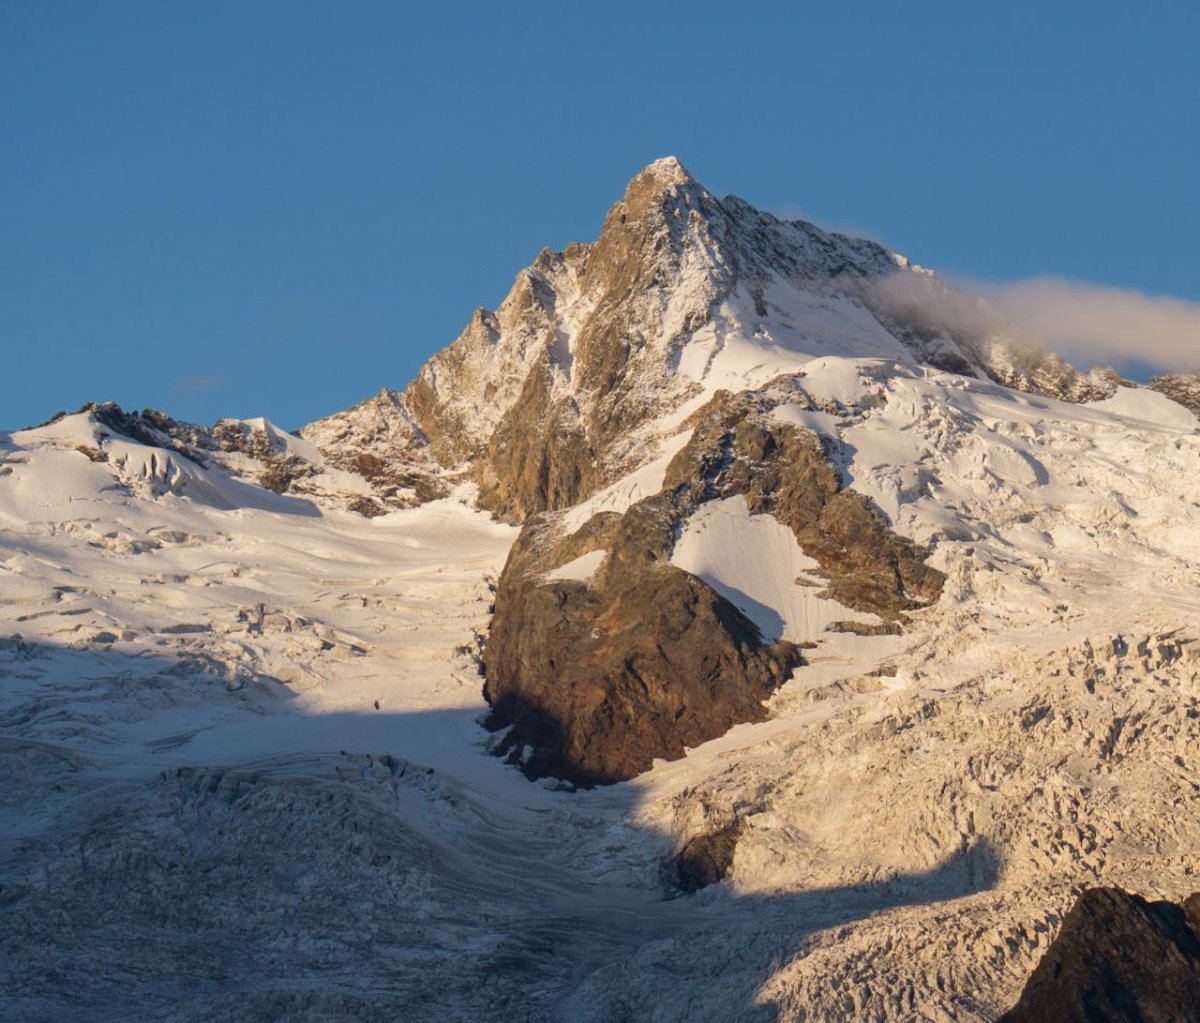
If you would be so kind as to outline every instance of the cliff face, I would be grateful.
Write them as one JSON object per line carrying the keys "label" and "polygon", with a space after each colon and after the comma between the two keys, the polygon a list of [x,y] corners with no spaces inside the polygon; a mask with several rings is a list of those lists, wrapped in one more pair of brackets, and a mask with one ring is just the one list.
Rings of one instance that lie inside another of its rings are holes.
{"label": "cliff face", "polygon": [[428,363],[406,394],[407,402],[442,465],[470,464],[469,473],[479,483],[479,503],[508,521],[520,521],[533,512],[570,506],[635,466],[640,450],[629,437],[697,390],[695,383],[675,372],[673,361],[692,333],[708,319],[710,307],[728,292],[734,275],[713,239],[714,200],[673,161],[660,161],[639,174],[609,213],[598,242],[543,254],[521,275],[495,315],[480,309],[460,339]]}
{"label": "cliff face", "polygon": [[497,594],[497,614],[489,636],[485,695],[492,706],[491,727],[511,727],[502,745],[531,777],[554,776],[585,785],[623,780],[649,768],[656,756],[676,760],[689,747],[722,734],[736,723],[764,718],[762,703],[800,661],[799,649],[790,642],[767,643],[744,613],[703,581],[668,564],[670,509],[655,501],[598,531],[606,562],[591,579],[547,578],[537,573],[536,532],[529,531],[512,554]]}

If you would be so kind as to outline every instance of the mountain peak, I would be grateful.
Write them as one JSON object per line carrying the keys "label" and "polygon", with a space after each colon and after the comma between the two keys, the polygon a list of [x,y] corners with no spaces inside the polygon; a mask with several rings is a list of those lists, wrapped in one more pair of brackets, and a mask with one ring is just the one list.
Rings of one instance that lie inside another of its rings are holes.
{"label": "mountain peak", "polygon": [[[946,284],[876,244],[823,231],[802,221],[784,221],[734,196],[719,201],[694,179],[677,158],[669,155],[645,165],[609,210],[597,240],[556,253],[544,248],[494,313],[479,308],[455,343],[429,360],[404,394],[386,393],[373,402],[304,428],[332,464],[344,468],[404,461],[405,473],[440,494],[446,478],[473,478],[481,506],[515,523],[534,513],[571,507],[637,468],[642,450],[656,445],[656,424],[701,395],[758,388],[821,357],[918,362],[1072,400],[1107,396],[1117,385],[1083,379],[1063,363],[944,324],[933,315]],[[392,480],[384,480],[380,500],[391,501]],[[894,274],[903,278],[895,289],[882,287]]]}
{"label": "mountain peak", "polygon": [[707,193],[676,157],[668,156],[652,161],[629,181],[619,205],[623,205],[631,211],[660,207],[664,200],[683,195],[689,197]]}
{"label": "mountain peak", "polygon": [[670,155],[651,161],[636,177],[650,176],[663,181],[674,183],[696,183],[694,179],[676,156]]}

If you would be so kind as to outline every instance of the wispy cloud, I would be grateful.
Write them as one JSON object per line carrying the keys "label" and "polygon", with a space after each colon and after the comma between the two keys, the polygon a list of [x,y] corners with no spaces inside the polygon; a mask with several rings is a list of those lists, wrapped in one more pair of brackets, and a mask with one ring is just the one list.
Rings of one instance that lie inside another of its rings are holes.
{"label": "wispy cloud", "polygon": [[877,288],[878,297],[897,314],[910,322],[978,334],[1002,333],[1060,354],[1083,368],[1098,364],[1139,363],[1160,372],[1200,369],[1200,304],[1169,296],[1152,296],[1141,292],[1052,277],[1041,277],[1006,283],[946,279],[900,272],[885,279]]}
{"label": "wispy cloud", "polygon": [[1168,371],[1200,369],[1200,304],[1173,297],[1148,295],[1135,290],[1108,287],[1047,276],[1001,285],[980,285],[981,292],[999,312],[1042,346],[1076,360],[1093,362],[1137,360]]}
{"label": "wispy cloud", "polygon": [[262,313],[252,328],[251,337],[257,341],[280,341],[292,339],[310,325],[313,318],[311,304],[307,297],[301,294],[292,294],[281,299]]}

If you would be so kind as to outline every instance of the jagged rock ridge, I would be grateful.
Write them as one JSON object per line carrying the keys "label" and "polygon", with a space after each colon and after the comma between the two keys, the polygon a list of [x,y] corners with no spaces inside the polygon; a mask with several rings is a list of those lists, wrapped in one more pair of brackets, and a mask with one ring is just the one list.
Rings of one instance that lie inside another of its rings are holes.
{"label": "jagged rock ridge", "polygon": [[[126,438],[150,452],[166,452],[203,471],[215,470],[276,493],[312,498],[371,517],[446,496],[453,481],[438,469],[419,443],[419,433],[408,425],[397,393],[385,390],[378,396],[323,422],[315,434],[325,442],[328,457],[312,442],[262,419],[243,420],[224,418],[209,427],[182,421],[156,410],[126,411],[112,401],[88,403],[71,415],[86,416],[92,424],[92,443],[78,449],[95,462],[109,462],[111,438]],[[164,461],[151,469],[158,489],[184,493],[189,475]],[[69,416],[60,411],[42,426],[53,426]]]}
{"label": "jagged rock ridge", "polygon": [[1148,387],[1165,395],[1200,417],[1200,371],[1186,373],[1162,375],[1150,380]]}

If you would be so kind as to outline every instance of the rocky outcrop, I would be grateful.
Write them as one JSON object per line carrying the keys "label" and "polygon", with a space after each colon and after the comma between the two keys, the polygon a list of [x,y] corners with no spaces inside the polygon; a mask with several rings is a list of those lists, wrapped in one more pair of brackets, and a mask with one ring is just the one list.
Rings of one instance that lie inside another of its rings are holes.
{"label": "rocky outcrop", "polygon": [[903,268],[865,281],[859,292],[863,301],[894,336],[901,340],[923,362],[949,372],[986,378],[1011,388],[1077,404],[1110,398],[1120,386],[1136,386],[1106,366],[1082,374],[1059,356],[1020,336],[998,311],[983,299],[922,268],[913,267],[901,260]]}
{"label": "rocky outcrop", "polygon": [[1062,928],[1025,986],[1019,1001],[997,1023],[1195,1023],[1200,1020],[1200,894],[1191,896],[1181,906],[1166,902],[1151,902],[1115,888],[1095,888],[1084,891],[1063,922]]}
{"label": "rocky outcrop", "polygon": [[[767,644],[753,623],[736,607],[701,580],[668,563],[680,510],[670,494],[639,503],[623,516],[603,515],[561,545],[548,542],[548,524],[540,517],[526,526],[510,555],[497,589],[496,609],[485,653],[485,696],[492,707],[490,727],[510,729],[500,747],[532,777],[553,776],[584,786],[627,779],[649,768],[655,757],[677,759],[690,747],[724,733],[736,723],[764,717],[762,703],[800,661],[799,648],[788,642]],[[553,564],[565,558],[567,563],[592,550],[604,550],[604,561],[590,578],[553,577]]]}
{"label": "rocky outcrop", "polygon": [[780,403],[808,400],[787,381],[779,381],[759,392],[720,393],[694,416],[696,426],[688,443],[672,461],[663,480],[668,489],[689,495],[695,502],[744,494],[751,514],[768,513],[792,530],[805,554],[816,560],[829,585],[823,594],[855,610],[877,614],[886,621],[898,621],[904,612],[937,600],[945,577],[924,562],[928,552],[890,529],[883,517],[863,495],[844,487],[823,440],[812,432],[773,420],[772,412]]}
{"label": "rocky outcrop", "polygon": [[218,446],[209,429],[177,420],[157,410],[127,411],[113,401],[87,402],[74,413],[60,411],[38,427],[52,425],[71,415],[90,415],[100,429],[124,436],[144,444],[170,450],[202,466],[208,465],[203,452],[212,450]]}
{"label": "rocky outcrop", "polygon": [[[326,457],[309,438],[285,432],[264,419],[220,419],[211,428],[178,420],[156,410],[126,411],[114,402],[87,403],[74,414],[90,417],[98,445],[111,436],[122,437],[148,447],[172,453],[205,470],[219,470],[278,494],[314,497],[369,517],[446,496],[451,480],[419,445],[414,446],[415,428],[401,429],[387,412],[400,407],[397,394],[385,391],[374,399],[308,427],[313,437],[325,442],[330,454]],[[108,460],[106,451],[88,446],[79,449],[92,460]],[[54,424],[70,414],[60,411],[44,425]]]}
{"label": "rocky outcrop", "polygon": [[306,426],[299,431],[301,437],[314,445],[329,465],[363,478],[370,484],[372,496],[357,499],[358,509],[368,514],[419,504],[446,496],[452,482],[431,453],[429,441],[408,411],[405,396],[385,388],[372,398]]}
{"label": "rocky outcrop", "polygon": [[501,576],[485,659],[485,696],[492,707],[490,727],[509,729],[500,747],[534,777],[549,775],[585,785],[626,779],[650,767],[655,758],[676,759],[689,747],[721,735],[736,723],[763,718],[763,702],[802,660],[795,642],[769,643],[741,611],[702,580],[669,563],[682,523],[707,500],[743,495],[753,513],[770,514],[792,529],[805,553],[816,559],[828,583],[825,595],[890,622],[903,621],[903,612],[937,599],[944,577],[924,563],[925,551],[893,532],[863,497],[844,488],[817,436],[770,417],[781,396],[798,397],[781,385],[774,393],[719,394],[696,415],[692,437],[667,467],[662,491],[621,513],[603,512],[567,536],[557,515],[537,515],[524,526]]}
{"label": "rocky outcrop", "polygon": [[572,398],[555,395],[549,359],[543,352],[527,380],[519,399],[499,422],[474,473],[479,486],[479,505],[511,521],[523,521],[527,515],[550,508],[568,508],[594,491],[602,477],[596,453],[582,423],[579,408]]}
{"label": "rocky outcrop", "polygon": [[732,865],[741,828],[740,822],[735,821],[713,831],[694,836],[686,841],[671,859],[669,880],[671,888],[686,895],[719,882],[726,877]]}
{"label": "rocky outcrop", "polygon": [[1002,340],[991,343],[982,355],[989,377],[1007,387],[1074,403],[1085,403],[1111,398],[1120,386],[1136,386],[1108,367],[1100,367],[1086,374],[1078,371],[1059,356],[1032,345]]}
{"label": "rocky outcrop", "polygon": [[1187,373],[1163,375],[1152,378],[1147,385],[1152,389],[1158,391],[1200,417],[1200,371]]}

